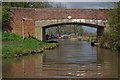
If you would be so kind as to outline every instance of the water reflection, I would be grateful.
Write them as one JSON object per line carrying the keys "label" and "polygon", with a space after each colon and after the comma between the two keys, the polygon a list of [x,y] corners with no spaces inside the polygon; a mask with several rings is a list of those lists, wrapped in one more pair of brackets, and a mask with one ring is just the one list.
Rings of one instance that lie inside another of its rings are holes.
{"label": "water reflection", "polygon": [[71,78],[75,77],[88,78],[118,78],[120,71],[118,66],[120,65],[119,60],[120,59],[118,54],[112,51],[95,47],[91,47],[90,43],[88,42],[73,41],[67,40],[63,40],[59,42],[61,43],[60,47],[55,49],[56,50],[48,51],[47,51],[43,54],[45,55],[41,54],[32,55],[18,59],[12,59],[8,62],[7,63],[5,62],[9,60],[3,60],[3,77],[8,77],[13,78],[11,77],[18,78],[39,78],[54,77]]}

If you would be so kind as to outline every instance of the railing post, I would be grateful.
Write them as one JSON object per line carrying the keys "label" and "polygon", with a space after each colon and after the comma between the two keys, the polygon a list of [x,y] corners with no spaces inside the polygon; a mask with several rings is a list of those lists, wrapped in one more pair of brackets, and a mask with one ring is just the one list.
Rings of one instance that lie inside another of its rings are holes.
{"label": "railing post", "polygon": [[24,21],[25,21],[23,16],[22,18],[22,29],[23,41],[24,39]]}
{"label": "railing post", "polygon": [[24,21],[27,20],[31,20],[33,19],[29,19],[22,17],[22,29],[23,41],[24,39]]}

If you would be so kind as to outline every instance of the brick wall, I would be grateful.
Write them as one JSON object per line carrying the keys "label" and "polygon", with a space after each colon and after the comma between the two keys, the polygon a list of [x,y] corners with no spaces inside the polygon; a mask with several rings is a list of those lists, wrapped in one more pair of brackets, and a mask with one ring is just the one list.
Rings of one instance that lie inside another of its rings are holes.
{"label": "brick wall", "polygon": [[35,21],[34,23],[35,19],[35,16],[34,18],[35,12],[35,10],[33,9],[28,9],[16,8],[12,8],[11,11],[12,11],[11,16],[11,21],[10,19],[11,23],[10,21],[10,26],[13,28],[12,33],[14,33],[18,35],[21,35],[22,37],[22,17],[33,19],[32,21],[30,20],[28,20],[24,21],[24,23],[25,29],[24,27],[25,33],[25,37],[29,36],[28,35],[29,32],[32,36],[34,32],[34,27]]}

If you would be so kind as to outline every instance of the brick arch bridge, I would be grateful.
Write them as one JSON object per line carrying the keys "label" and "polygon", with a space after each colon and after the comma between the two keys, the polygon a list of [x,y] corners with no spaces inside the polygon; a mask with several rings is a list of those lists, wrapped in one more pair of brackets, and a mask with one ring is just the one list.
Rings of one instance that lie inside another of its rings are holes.
{"label": "brick arch bridge", "polygon": [[[108,30],[108,26],[110,26],[106,23],[107,21],[107,19],[105,15],[106,12],[110,10],[108,9],[39,9],[31,8],[33,9],[29,8],[30,9],[26,8],[12,8],[10,9],[11,13],[10,20],[10,25],[12,29],[11,32],[22,36],[23,34],[23,22],[24,22],[24,33],[25,37],[29,36],[30,35],[35,37],[40,40],[44,41],[45,39],[45,29],[49,27],[51,27],[55,25],[71,24],[75,24],[86,25],[88,26],[97,28],[97,36],[100,37],[103,33],[104,32]],[[23,21],[23,17],[24,17],[24,21]]]}

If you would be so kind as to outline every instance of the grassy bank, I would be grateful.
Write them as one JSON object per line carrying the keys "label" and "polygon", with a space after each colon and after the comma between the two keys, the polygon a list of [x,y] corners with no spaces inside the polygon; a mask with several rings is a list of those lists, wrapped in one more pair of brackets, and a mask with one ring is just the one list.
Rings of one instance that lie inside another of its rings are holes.
{"label": "grassy bank", "polygon": [[85,36],[87,37],[82,36],[84,37],[78,37],[78,40],[81,41],[89,41],[90,42],[98,40],[95,38],[97,37],[90,37],[92,36],[89,37]]}
{"label": "grassy bank", "polygon": [[[2,39],[3,43],[2,50],[2,57],[4,58],[8,58],[16,56],[21,56],[27,54],[38,52],[40,53],[44,51],[46,49],[53,48],[57,46],[57,43],[45,43],[41,41],[36,39],[37,38],[32,37],[28,38],[24,38],[26,39],[24,40],[23,41],[21,36],[18,36],[12,33],[2,32]],[[10,42],[15,43],[21,43],[17,45],[18,44],[14,45],[16,44],[9,44],[11,45],[7,44],[9,45],[4,45],[4,42],[12,43]]]}
{"label": "grassy bank", "polygon": [[106,32],[106,34],[105,32],[100,40],[100,47],[113,50],[118,51],[120,51],[120,37],[117,36],[120,36],[113,33],[109,32]]}

